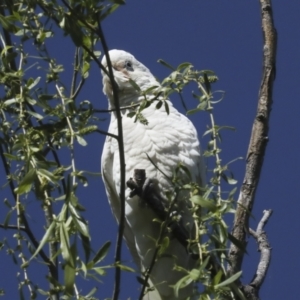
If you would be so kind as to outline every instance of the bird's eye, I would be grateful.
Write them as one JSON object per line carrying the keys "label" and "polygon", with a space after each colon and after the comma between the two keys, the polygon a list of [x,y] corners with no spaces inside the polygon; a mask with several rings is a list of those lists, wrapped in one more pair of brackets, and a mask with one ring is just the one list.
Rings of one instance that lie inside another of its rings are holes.
{"label": "bird's eye", "polygon": [[125,61],[125,66],[124,67],[129,71],[133,71],[133,67],[131,62],[129,61]]}

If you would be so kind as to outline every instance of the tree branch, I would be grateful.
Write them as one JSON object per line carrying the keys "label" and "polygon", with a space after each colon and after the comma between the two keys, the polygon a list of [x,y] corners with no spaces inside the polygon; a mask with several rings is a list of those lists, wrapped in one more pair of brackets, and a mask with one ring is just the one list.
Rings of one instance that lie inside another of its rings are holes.
{"label": "tree branch", "polygon": [[[261,86],[259,92],[259,96],[257,113],[254,121],[246,162],[246,170],[244,180],[240,191],[237,208],[232,233],[233,236],[246,246],[246,232],[251,211],[254,204],[255,194],[258,185],[268,139],[268,135],[269,127],[268,127],[271,109],[272,99],[272,90],[275,77],[276,49],[277,36],[273,21],[271,4],[271,0],[260,0],[262,20],[262,26],[264,42],[263,51],[263,68]],[[244,255],[244,251],[232,243],[229,252],[229,263],[228,270],[230,276],[241,270]]]}
{"label": "tree branch", "polygon": [[26,228],[23,226],[14,225],[10,225],[0,224],[0,228],[6,229],[10,229],[19,230],[26,232]]}
{"label": "tree branch", "polygon": [[272,214],[272,210],[266,210],[262,213],[264,214],[255,231],[250,228],[249,231],[251,235],[255,238],[259,247],[258,251],[262,253],[261,254],[260,260],[255,274],[250,284],[243,286],[242,289],[244,292],[247,299],[255,300],[259,299],[259,291],[266,277],[271,257],[271,248],[268,241],[266,233],[263,230],[269,219]]}
{"label": "tree branch", "polygon": [[[123,135],[122,118],[118,93],[118,86],[114,78],[114,76],[111,62],[108,51],[109,52],[100,22],[98,22],[98,34],[101,40],[103,48],[107,62],[109,77],[112,85],[114,100],[116,110],[116,114],[118,126],[118,145],[119,149],[120,169],[121,182],[120,185],[120,215],[119,228],[115,253],[115,260],[116,266],[121,260],[121,255],[123,236],[124,231],[125,213],[125,191],[126,187],[125,182],[125,155],[124,150]],[[118,300],[119,296],[121,279],[121,270],[117,265],[115,274],[115,285],[113,295],[113,300]]]}

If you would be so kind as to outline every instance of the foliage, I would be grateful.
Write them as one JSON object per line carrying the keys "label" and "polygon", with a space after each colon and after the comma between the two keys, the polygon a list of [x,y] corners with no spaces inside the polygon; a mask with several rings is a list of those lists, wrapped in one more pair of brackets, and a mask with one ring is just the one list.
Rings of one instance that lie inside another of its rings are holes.
{"label": "foliage", "polygon": [[[76,195],[78,185],[88,186],[88,172],[77,169],[74,148],[76,143],[82,146],[86,146],[85,136],[96,132],[99,119],[94,115],[93,106],[88,100],[78,102],[77,99],[82,87],[89,76],[90,63],[101,54],[93,48],[100,39],[95,33],[93,27],[115,10],[123,1],[61,1],[1,1],[0,22],[2,27],[0,57],[0,76],[1,92],[0,113],[1,123],[0,148],[2,161],[7,177],[7,187],[11,189],[12,199],[4,200],[7,207],[7,215],[1,226],[5,229],[15,229],[18,233],[13,235],[15,241],[13,245],[11,239],[4,239],[1,245],[13,256],[15,261],[23,268],[23,277],[19,285],[21,295],[26,285],[33,299],[37,294],[50,295],[55,300],[61,291],[66,297],[76,293],[77,298],[82,296],[74,284],[78,275],[96,278],[105,274],[105,268],[99,265],[109,250],[110,242],[106,242],[93,258],[88,225],[82,214],[84,209]],[[58,64],[48,48],[61,31],[74,42],[74,68],[71,84],[65,83],[65,66]],[[31,229],[28,219],[28,199],[35,199],[40,202],[41,209],[39,213],[44,214],[46,229],[42,240],[38,243]],[[48,266],[49,271],[48,280],[50,284],[49,290],[42,290],[37,284],[32,282],[27,267],[39,257],[43,260],[42,268]],[[57,282],[59,269],[58,260],[61,263],[64,275],[64,282]],[[91,290],[85,297],[89,300],[95,291]],[[46,244],[50,244],[49,255],[45,249]],[[65,152],[70,156],[67,160]]]}
{"label": "foliage", "polygon": [[[228,193],[224,190],[237,184],[228,166],[240,157],[226,164],[222,164],[220,156],[221,130],[235,130],[229,126],[220,126],[215,123],[213,112],[214,106],[223,99],[224,91],[212,91],[212,84],[218,80],[217,76],[211,71],[206,70],[202,71],[194,70],[190,63],[182,63],[176,68],[162,60],[158,60],[161,64],[172,70],[171,74],[162,81],[162,87],[154,86],[142,92],[144,99],[138,107],[133,107],[134,111],[129,113],[129,117],[135,116],[135,120],[145,124],[145,119],[140,120],[142,111],[154,103],[158,109],[164,104],[167,114],[168,112],[168,105],[166,101],[173,92],[179,94],[183,105],[186,108],[182,93],[183,89],[189,84],[196,83],[199,94],[193,92],[194,97],[198,103],[197,107],[187,111],[187,114],[202,112],[208,113],[211,125],[205,132],[204,136],[209,135],[210,137],[204,156],[213,160],[214,167],[211,173],[209,186],[203,187],[194,182],[187,184],[180,180],[182,173],[188,172],[182,164],[174,172],[172,180],[175,189],[170,201],[170,212],[177,196],[183,190],[188,190],[190,194],[191,211],[196,229],[194,239],[189,241],[189,247],[191,252],[199,257],[197,268],[188,271],[176,266],[176,270],[187,273],[174,287],[176,293],[192,282],[201,282],[202,289],[199,299],[221,299],[225,296],[235,299],[232,290],[244,300],[243,294],[234,283],[241,276],[242,272],[237,273],[229,277],[226,270],[228,245],[229,241],[234,242],[238,247],[242,247],[228,232],[228,226],[225,221],[225,215],[235,213],[235,206],[234,195],[237,188],[233,186]],[[163,255],[168,245],[163,235],[170,220],[166,220],[162,225],[161,234],[157,242],[157,256]],[[147,280],[149,270],[146,270],[145,275]],[[220,100],[213,98],[221,94]]]}
{"label": "foliage", "polygon": [[[93,62],[103,69],[98,59],[100,53],[96,48],[101,40],[100,23],[118,8],[124,1],[74,0],[65,1],[23,0],[15,1],[7,0],[2,2],[0,9],[0,23],[2,27],[0,55],[0,119],[0,154],[7,178],[6,188],[10,189],[12,197],[4,201],[7,207],[6,218],[0,226],[4,229],[16,230],[13,238],[3,239],[0,249],[6,249],[20,267],[23,275],[19,285],[21,297],[24,297],[25,286],[33,300],[39,294],[46,295],[56,300],[61,294],[65,300],[75,295],[77,299],[93,299],[95,288],[83,295],[75,284],[79,275],[99,280],[99,276],[105,275],[105,268],[116,267],[133,271],[117,262],[105,267],[101,263],[110,249],[110,242],[105,242],[101,248],[94,254],[91,247],[88,223],[82,215],[84,209],[77,196],[78,185],[88,186],[88,172],[76,168],[75,145],[86,146],[85,135],[99,133],[97,125],[99,120],[95,115],[95,110],[88,100],[78,102],[78,96],[89,75],[90,67]],[[196,231],[194,239],[190,241],[190,247],[199,258],[198,268],[190,271],[182,270],[187,274],[174,286],[175,292],[193,281],[203,284],[200,299],[220,298],[240,291],[233,283],[241,274],[240,272],[228,278],[226,271],[228,240],[235,242],[228,232],[228,227],[224,220],[224,214],[234,213],[234,188],[227,194],[223,192],[221,182],[223,178],[229,186],[237,183],[229,171],[228,164],[221,164],[219,143],[221,130],[233,128],[216,125],[213,116],[213,107],[219,100],[214,100],[211,86],[218,78],[210,71],[195,71],[190,63],[180,64],[176,69],[161,60],[162,64],[171,68],[173,72],[162,83],[162,88],[154,87],[141,93],[145,96],[145,100],[133,108],[129,116],[143,123],[148,122],[143,117],[142,111],[155,102],[157,109],[164,105],[168,113],[167,98],[174,92],[181,94],[183,88],[191,82],[196,82],[200,94],[193,94],[198,103],[196,108],[188,111],[189,114],[201,111],[207,112],[212,124],[204,134],[211,136],[204,156],[214,158],[215,164],[209,184],[204,190],[197,183],[181,184],[175,171],[173,181],[177,192],[183,189],[190,191],[192,210],[195,221]],[[59,64],[48,48],[60,31],[74,43],[74,66],[71,84],[65,82],[65,66]],[[41,207],[39,214],[44,214],[45,232],[41,241],[37,242],[28,219],[28,199],[34,199],[40,203]],[[43,289],[31,280],[28,268],[34,261],[41,261],[39,268],[48,268],[49,289]],[[169,242],[162,235],[167,226],[164,222],[161,237],[157,244],[157,255],[162,255]],[[146,287],[148,274],[144,274],[146,278],[140,278],[141,283]],[[62,281],[58,281],[58,272],[64,273]],[[185,172],[184,166],[178,166],[178,170]],[[66,163],[65,152],[70,157]],[[45,245],[49,245],[49,251],[45,250]]]}

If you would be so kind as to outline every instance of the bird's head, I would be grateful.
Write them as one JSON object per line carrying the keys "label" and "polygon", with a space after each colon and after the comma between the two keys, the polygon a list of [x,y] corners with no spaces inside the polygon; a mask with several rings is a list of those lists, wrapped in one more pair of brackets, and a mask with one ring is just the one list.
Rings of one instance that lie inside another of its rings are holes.
{"label": "bird's head", "polygon": [[[149,70],[149,69],[137,60],[136,60],[134,56],[127,52],[122,50],[118,50],[114,49],[109,51],[109,55],[111,62],[115,81],[117,82],[120,101],[120,105],[126,105],[139,100],[139,93],[132,83],[133,80],[138,86],[141,90],[145,90],[148,88],[156,85],[159,86],[159,84]],[[109,77],[101,70],[103,78],[103,91],[108,97],[110,101],[110,106],[114,106],[113,94],[112,87]],[[106,56],[104,56],[101,63],[106,69],[108,71],[107,61]]]}

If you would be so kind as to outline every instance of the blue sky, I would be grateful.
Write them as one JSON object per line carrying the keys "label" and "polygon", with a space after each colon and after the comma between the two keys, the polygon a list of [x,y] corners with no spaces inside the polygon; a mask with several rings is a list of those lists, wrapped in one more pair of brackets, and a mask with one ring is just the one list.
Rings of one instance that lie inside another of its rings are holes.
{"label": "blue sky", "polygon": [[[111,16],[104,21],[103,26],[109,48],[127,50],[148,67],[155,76],[161,79],[168,75],[169,70],[157,63],[157,59],[163,59],[174,66],[187,61],[192,63],[196,69],[211,69],[218,75],[219,81],[214,88],[226,91],[226,97],[216,108],[215,116],[218,124],[234,126],[237,132],[223,132],[222,159],[226,162],[240,156],[246,156],[253,120],[256,112],[258,91],[260,85],[262,64],[262,37],[259,2],[247,0],[241,1],[191,0],[187,1],[167,0],[136,1],[128,0],[126,5],[122,6]],[[255,229],[264,209],[273,209],[274,213],[265,229],[272,247],[272,256],[270,269],[260,294],[261,299],[281,299],[294,298],[298,293],[300,261],[298,247],[300,227],[299,212],[300,191],[299,126],[300,105],[299,100],[300,38],[300,2],[296,0],[283,1],[274,0],[273,5],[275,25],[278,32],[277,72],[273,95],[273,106],[270,125],[269,139],[262,172],[250,226]],[[115,240],[117,227],[107,202],[103,184],[100,178],[91,178],[88,187],[79,189],[79,199],[86,208],[85,216],[89,221],[94,249],[98,249],[106,240]],[[100,168],[100,158],[104,140],[103,136],[87,137],[87,147],[77,147],[75,155],[78,159],[78,168],[99,172]],[[102,92],[101,75],[95,65],[90,72],[90,77],[79,98],[80,102],[88,98],[96,108],[107,108],[107,101]],[[17,290],[16,269],[1,250],[0,255],[1,266],[0,287],[9,285],[5,299],[15,299]],[[250,238],[248,253],[245,259],[243,281],[250,282],[259,258],[255,242]],[[73,49],[67,37],[59,46],[55,45],[51,46],[51,53],[72,70]],[[138,287],[134,275],[122,273],[122,286],[120,299],[137,299]],[[113,283],[113,273],[109,273],[98,286],[97,296],[101,299],[111,296]],[[196,114],[191,118],[198,131],[203,146],[207,143],[201,137],[210,121],[205,114]],[[245,164],[243,160],[232,164],[232,170],[240,185],[243,179]],[[190,94],[185,92],[184,96],[189,108],[195,107],[195,103]],[[102,130],[107,130],[109,115],[100,115],[105,120],[99,125]],[[183,111],[178,97],[174,95],[171,99],[176,107]],[[125,246],[123,259],[127,262],[132,260]],[[39,216],[31,216],[32,223],[38,226]],[[112,263],[112,251],[105,263]],[[34,277],[46,276],[35,272]],[[93,286],[94,282],[87,282],[86,286]],[[71,75],[66,70],[66,78]]]}

